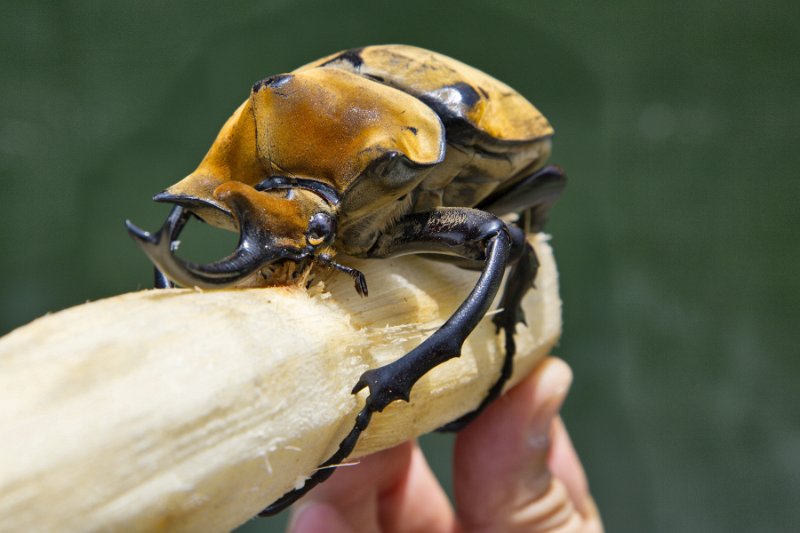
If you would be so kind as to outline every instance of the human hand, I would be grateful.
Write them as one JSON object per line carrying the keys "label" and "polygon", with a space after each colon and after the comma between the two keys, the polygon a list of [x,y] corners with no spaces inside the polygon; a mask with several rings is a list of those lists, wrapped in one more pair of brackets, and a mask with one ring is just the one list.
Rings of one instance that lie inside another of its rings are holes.
{"label": "human hand", "polygon": [[363,458],[358,465],[340,468],[327,482],[317,487],[297,505],[289,527],[290,533],[401,532],[512,532],[517,531],[602,533],[602,523],[589,491],[585,474],[562,421],[558,414],[572,380],[571,370],[562,360],[551,357],[544,361],[533,374],[496,401],[457,436],[454,454],[454,510],[415,441]]}

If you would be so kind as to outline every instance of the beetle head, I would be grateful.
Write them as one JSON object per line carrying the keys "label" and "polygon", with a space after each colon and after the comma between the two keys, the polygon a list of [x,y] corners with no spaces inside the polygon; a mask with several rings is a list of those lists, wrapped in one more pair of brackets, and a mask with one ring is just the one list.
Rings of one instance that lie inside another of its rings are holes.
{"label": "beetle head", "polygon": [[[224,215],[217,217],[216,221],[227,220],[240,234],[238,246],[230,255],[214,263],[199,264],[183,260],[175,255],[174,242],[188,213],[207,212],[208,205],[198,206],[195,198],[190,205],[184,206],[180,199],[175,199],[176,208],[156,235],[145,232],[128,222],[128,230],[152,262],[171,280],[181,285],[208,288],[236,285],[259,271],[272,283],[289,284],[316,260],[337,266],[331,261],[336,230],[336,216],[331,206],[315,192],[299,188],[259,190],[242,182],[232,180],[219,185],[213,192],[213,209]],[[169,201],[169,197],[162,194],[158,200]]]}
{"label": "beetle head", "polygon": [[[331,260],[337,224],[335,193],[308,181],[269,175],[257,157],[252,111],[247,100],[226,123],[206,157],[196,171],[154,197],[156,201],[175,204],[176,208],[158,232],[150,234],[127,222],[130,233],[153,263],[173,281],[181,285],[209,288],[234,285],[259,272],[272,277],[271,283],[289,283],[292,279],[277,279],[281,276],[295,277],[317,260],[336,266]],[[240,232],[237,249],[227,257],[213,263],[201,264],[186,261],[176,256],[173,243],[190,213],[198,218],[215,226]]]}

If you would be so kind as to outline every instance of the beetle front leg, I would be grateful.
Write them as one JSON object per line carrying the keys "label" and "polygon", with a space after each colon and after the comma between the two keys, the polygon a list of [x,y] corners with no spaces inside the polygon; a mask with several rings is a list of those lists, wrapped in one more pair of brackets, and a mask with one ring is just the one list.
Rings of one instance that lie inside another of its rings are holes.
{"label": "beetle front leg", "polygon": [[342,462],[354,449],[360,435],[367,427],[373,413],[381,411],[392,402],[398,400],[408,401],[414,384],[433,368],[460,355],[463,343],[487,312],[499,289],[512,247],[512,239],[508,228],[500,219],[479,210],[464,208],[441,208],[431,212],[409,215],[397,223],[390,234],[384,235],[370,252],[370,257],[387,257],[417,253],[443,253],[485,263],[478,281],[466,299],[449,319],[432,335],[412,351],[392,363],[365,372],[353,389],[354,394],[367,387],[369,394],[352,430],[340,444],[337,452],[321,465],[300,489],[292,490],[261,512],[261,516],[277,514],[332,474],[336,465]]}

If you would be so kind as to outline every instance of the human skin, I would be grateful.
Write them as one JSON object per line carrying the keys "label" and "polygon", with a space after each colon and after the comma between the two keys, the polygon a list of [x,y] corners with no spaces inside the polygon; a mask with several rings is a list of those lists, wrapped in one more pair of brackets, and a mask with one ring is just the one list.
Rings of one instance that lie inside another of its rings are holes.
{"label": "human skin", "polygon": [[356,465],[339,468],[331,478],[306,496],[295,508],[288,528],[291,533],[331,532],[442,533],[536,532],[547,533],[601,533],[604,527],[589,490],[585,473],[559,414],[572,380],[571,370],[562,360],[551,357],[541,363],[533,374],[496,401],[457,436],[454,451],[454,506],[449,500],[430,469],[417,443],[412,441],[364,458]]}

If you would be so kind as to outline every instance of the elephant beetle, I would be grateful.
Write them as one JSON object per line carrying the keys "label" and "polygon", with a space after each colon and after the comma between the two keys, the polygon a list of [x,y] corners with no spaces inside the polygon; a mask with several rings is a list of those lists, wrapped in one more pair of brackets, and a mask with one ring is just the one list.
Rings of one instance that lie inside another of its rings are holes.
{"label": "elephant beetle", "polygon": [[[288,492],[260,514],[276,514],[326,478],[349,455],[373,415],[395,400],[408,400],[413,385],[432,368],[459,355],[463,342],[484,316],[498,292],[507,266],[510,270],[494,323],[504,334],[505,356],[501,374],[478,408],[441,428],[457,431],[499,395],[513,368],[515,325],[524,320],[520,301],[536,280],[538,261],[524,235],[542,228],[550,208],[565,187],[566,177],[558,166],[544,166],[550,154],[553,129],[541,113],[515,90],[478,70],[443,55],[411,46],[389,45],[351,49],[320,59],[286,74],[271,76],[254,84],[248,98],[227,121],[197,170],[153,198],[175,205],[159,232],[148,233],[127,222],[129,232],[156,267],[156,285],[210,288],[236,286],[255,279],[266,285],[302,284],[311,270],[318,268],[336,269],[353,277],[357,292],[365,297],[369,289],[362,273],[336,261],[339,255],[378,259],[421,252],[432,258],[448,256],[460,266],[482,271],[476,285],[454,314],[425,341],[397,361],[365,372],[352,390],[354,394],[368,387],[368,396],[351,429],[334,454],[298,489]],[[190,215],[215,226],[239,232],[239,244],[229,256],[206,265],[187,261],[175,255],[179,235]]]}

